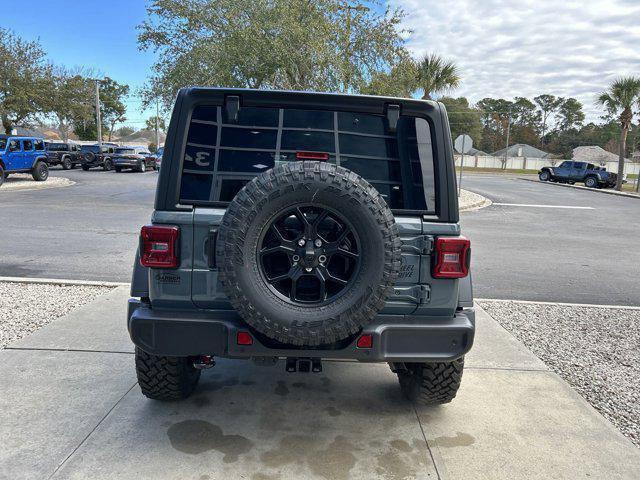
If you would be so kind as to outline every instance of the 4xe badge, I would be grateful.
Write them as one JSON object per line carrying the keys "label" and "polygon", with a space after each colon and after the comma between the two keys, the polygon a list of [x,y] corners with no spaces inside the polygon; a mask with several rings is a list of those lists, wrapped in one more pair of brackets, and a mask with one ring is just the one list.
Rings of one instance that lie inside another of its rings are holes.
{"label": "4xe badge", "polygon": [[181,283],[181,279],[180,275],[176,274],[168,273],[158,273],[155,277],[158,284],[179,284]]}

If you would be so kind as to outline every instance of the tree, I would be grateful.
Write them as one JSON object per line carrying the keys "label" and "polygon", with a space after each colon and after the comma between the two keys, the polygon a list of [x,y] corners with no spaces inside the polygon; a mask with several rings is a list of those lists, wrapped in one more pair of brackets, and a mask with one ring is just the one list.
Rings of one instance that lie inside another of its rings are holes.
{"label": "tree", "polygon": [[533,99],[540,109],[541,111],[541,144],[543,147],[545,139],[547,122],[549,118],[557,109],[563,103],[564,99],[550,94],[542,94]]}
{"label": "tree", "polygon": [[54,69],[52,77],[52,84],[51,93],[48,99],[48,104],[47,109],[56,119],[56,126],[60,134],[63,141],[67,141],[74,122],[86,121],[90,121],[94,112],[92,105],[93,86],[91,80],[85,76],[80,72],[73,73],[63,67],[59,67]]}
{"label": "tree", "polygon": [[108,127],[108,139],[111,141],[116,124],[125,121],[126,107],[122,100],[128,95],[130,89],[128,85],[119,83],[109,77],[105,77],[100,83],[99,92],[100,90],[101,113],[102,119]]}
{"label": "tree", "polygon": [[468,100],[463,97],[458,98],[444,97],[439,100],[446,106],[451,130],[452,138],[455,139],[458,135],[465,134],[469,135],[473,140],[474,145],[480,147],[483,130],[483,125],[481,119],[481,113],[478,109],[470,107]]}
{"label": "tree", "polygon": [[0,118],[5,132],[10,133],[17,126],[24,126],[31,122],[44,108],[51,88],[50,76],[51,66],[46,60],[46,55],[39,43],[26,41],[5,28],[0,28]]}
{"label": "tree", "polygon": [[119,128],[113,132],[119,137],[125,137],[130,135],[134,133],[135,129],[129,126],[123,126]]}
{"label": "tree", "polygon": [[614,81],[606,92],[603,92],[598,98],[598,103],[604,106],[611,115],[619,115],[619,121],[621,129],[620,136],[618,174],[615,190],[621,191],[622,183],[624,172],[624,164],[626,145],[626,140],[633,116],[633,108],[640,100],[640,77],[628,76],[630,77],[621,77]]}
{"label": "tree", "polygon": [[437,54],[427,54],[417,63],[418,75],[417,83],[419,88],[423,90],[423,99],[432,99],[435,94],[440,93],[454,89],[458,87],[461,79],[456,65],[452,62],[445,60]]}
{"label": "tree", "polygon": [[585,115],[582,110],[583,106],[579,101],[574,98],[568,98],[563,100],[559,106],[557,114],[558,118],[557,129],[561,131],[565,131],[580,127],[584,121]]}
{"label": "tree", "polygon": [[416,62],[410,58],[406,58],[396,65],[388,72],[379,72],[374,74],[370,82],[362,88],[361,93],[373,95],[391,96],[408,98],[412,97],[417,87],[418,70]]}
{"label": "tree", "polygon": [[510,118],[513,107],[513,102],[503,99],[484,98],[475,105],[481,111],[481,121],[483,125],[483,131],[480,149],[489,152],[493,152],[500,149],[505,148],[507,133],[510,127]]}
{"label": "tree", "polygon": [[400,10],[387,10],[380,14],[378,1],[368,2],[376,7],[354,6],[343,0],[203,0],[191,2],[180,0],[153,0],[147,8],[148,18],[140,25],[139,48],[157,52],[158,60],[153,67],[153,74],[144,90],[145,106],[161,97],[166,108],[171,104],[178,89],[190,85],[210,85],[230,87],[273,88],[325,91],[359,92],[380,72],[390,71],[406,55],[400,22],[404,15]]}
{"label": "tree", "polygon": [[166,126],[165,121],[162,117],[158,117],[154,116],[149,118],[145,121],[146,129],[151,131],[155,131],[156,127],[156,118],[157,120],[158,131],[164,131],[166,130]]}

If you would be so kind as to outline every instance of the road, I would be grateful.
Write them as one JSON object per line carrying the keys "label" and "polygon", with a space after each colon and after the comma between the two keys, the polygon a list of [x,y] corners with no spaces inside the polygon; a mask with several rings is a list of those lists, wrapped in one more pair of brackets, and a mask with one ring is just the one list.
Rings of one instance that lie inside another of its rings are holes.
{"label": "road", "polygon": [[[463,231],[472,241],[475,297],[605,304],[640,305],[640,201],[626,198],[523,181],[511,176],[475,175],[464,177],[464,187],[486,196],[496,203],[590,208],[586,209],[529,207],[509,205],[497,205],[460,215]],[[68,171],[53,169],[51,174],[65,176],[78,183],[71,187],[17,192],[0,191],[2,235],[1,276],[22,276],[115,281],[129,281],[140,226],[149,221],[152,210],[157,174]]]}
{"label": "road", "polygon": [[[498,203],[540,205],[534,206],[494,205],[478,211],[461,214],[462,231],[472,240],[472,257],[475,297],[604,304],[640,305],[640,200],[600,193],[526,181],[510,176],[468,175],[463,181],[463,187],[479,193]],[[589,208],[547,208],[551,206]]]}

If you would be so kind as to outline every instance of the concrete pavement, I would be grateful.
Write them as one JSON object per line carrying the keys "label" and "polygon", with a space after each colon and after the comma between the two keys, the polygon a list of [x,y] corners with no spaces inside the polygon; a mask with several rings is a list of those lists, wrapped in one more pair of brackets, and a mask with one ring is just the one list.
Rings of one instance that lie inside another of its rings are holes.
{"label": "concrete pavement", "polygon": [[215,368],[205,372],[195,396],[183,402],[159,403],[143,398],[135,382],[132,351],[125,327],[126,287],[119,287],[88,305],[74,311],[0,352],[0,478],[13,479],[222,479],[282,480],[289,479],[536,479],[550,478],[635,479],[640,468],[640,452],[576,393],[484,312],[478,310],[478,337],[468,360],[459,396],[449,405],[435,408],[414,408],[401,397],[397,382],[387,366],[327,361],[323,374],[286,374],[282,363],[274,367],[259,367],[247,361],[220,360]]}

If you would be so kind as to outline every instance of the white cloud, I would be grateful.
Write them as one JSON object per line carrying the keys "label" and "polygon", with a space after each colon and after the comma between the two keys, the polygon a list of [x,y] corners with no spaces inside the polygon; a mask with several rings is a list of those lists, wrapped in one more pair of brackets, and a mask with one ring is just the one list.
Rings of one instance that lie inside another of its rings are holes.
{"label": "white cloud", "polygon": [[468,97],[473,103],[485,97],[512,98],[516,96],[532,97],[544,93],[576,98],[583,103],[588,120],[598,120],[601,111],[595,104],[596,96],[604,90],[615,77],[622,75],[640,75],[640,30],[637,26],[640,10],[640,0],[594,0],[574,1],[552,0],[461,0],[448,2],[433,0],[390,0],[391,6],[402,8],[407,15],[403,26],[414,31],[408,38],[408,47],[417,57],[431,51],[457,62],[462,74],[462,86],[453,94]]}

